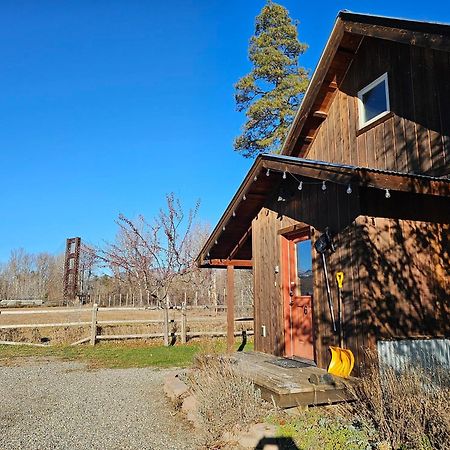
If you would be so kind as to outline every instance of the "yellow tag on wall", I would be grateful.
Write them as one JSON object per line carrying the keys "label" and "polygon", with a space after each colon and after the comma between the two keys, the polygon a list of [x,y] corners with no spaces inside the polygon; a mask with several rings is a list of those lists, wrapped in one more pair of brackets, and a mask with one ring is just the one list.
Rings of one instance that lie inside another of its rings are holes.
{"label": "yellow tag on wall", "polygon": [[337,272],[336,274],[336,278],[338,285],[339,289],[342,289],[343,287],[344,273],[342,272]]}

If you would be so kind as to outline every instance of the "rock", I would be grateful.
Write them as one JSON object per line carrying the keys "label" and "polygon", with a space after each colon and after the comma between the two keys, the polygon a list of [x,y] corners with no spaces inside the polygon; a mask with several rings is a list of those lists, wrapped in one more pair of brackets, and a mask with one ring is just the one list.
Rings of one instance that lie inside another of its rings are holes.
{"label": "rock", "polygon": [[202,424],[201,418],[198,412],[198,402],[195,396],[190,395],[184,399],[181,407],[182,411],[186,416],[187,420],[188,420],[197,428],[201,428]]}
{"label": "rock", "polygon": [[173,403],[177,403],[184,396],[188,394],[189,388],[186,384],[177,377],[175,373],[171,373],[165,378],[164,387],[164,391],[165,393]]}
{"label": "rock", "polygon": [[[259,423],[251,426],[247,432],[241,433],[237,436],[237,441],[240,446],[247,449],[255,449],[263,438],[274,438],[276,435],[276,427],[277,426],[263,423]],[[279,449],[278,445],[274,444],[274,445],[264,445],[264,450],[270,450]]]}

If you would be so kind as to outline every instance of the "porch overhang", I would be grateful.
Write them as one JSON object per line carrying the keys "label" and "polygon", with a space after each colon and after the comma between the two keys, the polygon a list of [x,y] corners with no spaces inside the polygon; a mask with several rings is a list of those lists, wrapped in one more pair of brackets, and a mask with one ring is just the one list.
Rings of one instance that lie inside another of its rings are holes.
{"label": "porch overhang", "polygon": [[271,196],[276,195],[286,177],[292,177],[299,182],[324,181],[349,186],[353,189],[366,188],[404,192],[419,196],[450,197],[450,180],[448,179],[341,164],[311,160],[289,156],[264,154],[258,156],[201,251],[196,261],[199,267],[212,268],[223,268],[230,266],[237,268],[252,268],[251,224],[253,220]]}

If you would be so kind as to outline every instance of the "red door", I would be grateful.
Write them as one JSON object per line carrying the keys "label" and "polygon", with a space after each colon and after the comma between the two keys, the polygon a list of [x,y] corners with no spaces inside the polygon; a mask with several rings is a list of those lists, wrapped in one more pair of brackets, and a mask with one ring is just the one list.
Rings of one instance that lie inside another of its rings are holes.
{"label": "red door", "polygon": [[314,360],[312,293],[313,283],[312,262],[310,233],[308,228],[292,236],[282,236],[282,262],[284,315],[285,357],[299,357]]}

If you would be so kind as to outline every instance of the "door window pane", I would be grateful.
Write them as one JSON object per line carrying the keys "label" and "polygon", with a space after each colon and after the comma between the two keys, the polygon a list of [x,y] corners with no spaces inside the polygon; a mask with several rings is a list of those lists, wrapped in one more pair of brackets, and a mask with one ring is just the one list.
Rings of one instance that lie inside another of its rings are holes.
{"label": "door window pane", "polygon": [[311,239],[301,241],[296,244],[297,258],[297,270],[299,281],[300,291],[301,295],[313,295],[313,279],[312,264],[311,243]]}

